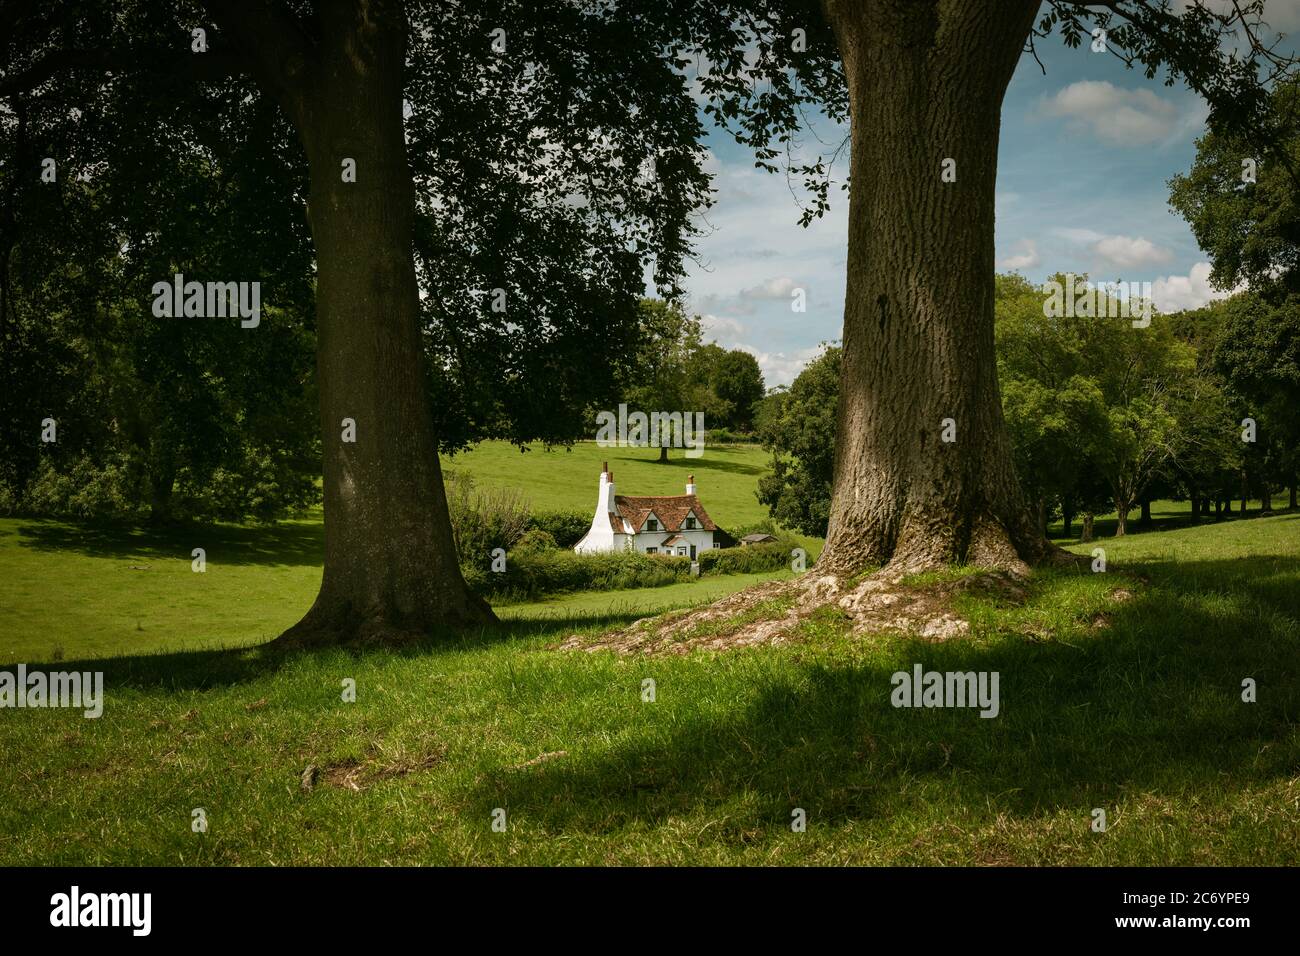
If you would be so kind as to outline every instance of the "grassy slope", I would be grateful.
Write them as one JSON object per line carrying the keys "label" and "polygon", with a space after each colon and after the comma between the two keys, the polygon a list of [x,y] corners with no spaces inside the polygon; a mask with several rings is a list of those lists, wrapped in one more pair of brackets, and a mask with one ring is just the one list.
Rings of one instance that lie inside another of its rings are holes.
{"label": "grassy slope", "polygon": [[[93,656],[245,646],[266,641],[295,622],[310,605],[319,586],[323,532],[318,518],[264,528],[223,525],[181,530],[88,528],[64,522],[0,519],[0,662]],[[687,474],[695,473],[704,505],[720,525],[733,528],[759,521],[765,513],[753,495],[757,480],[767,463],[763,452],[750,446],[708,447],[700,459],[686,459],[676,450],[667,466],[657,463],[654,449],[602,449],[590,442],[548,452],[540,448],[525,454],[507,443],[489,442],[451,459],[451,467],[471,472],[478,482],[520,486],[538,510],[593,510],[601,461],[608,460],[622,491],[641,494],[682,493]],[[753,582],[746,576],[674,586],[661,595],[626,599],[656,610],[710,599]],[[607,607],[623,599],[594,594],[569,598],[578,608]],[[199,575],[191,570],[191,551],[197,546],[206,550],[207,571]],[[820,539],[802,537],[811,561],[820,551]]]}
{"label": "grassy slope", "polygon": [[767,517],[766,509],[755,499],[757,479],[769,468],[769,455],[756,446],[706,445],[701,458],[685,458],[683,450],[670,450],[670,462],[659,464],[657,448],[601,448],[593,442],[579,442],[570,449],[558,448],[548,451],[538,444],[526,453],[504,442],[487,442],[445,460],[445,468],[470,472],[477,482],[500,486],[523,486],[535,510],[594,512],[602,461],[612,468],[618,493],[630,495],[658,495],[683,494],[689,474],[695,474],[700,500],[715,522],[728,530],[756,523]]}
{"label": "grassy slope", "polygon": [[[1011,609],[972,599],[973,637],[939,646],[900,638],[851,638],[828,619],[799,644],[724,654],[642,659],[544,649],[569,632],[627,621],[646,609],[630,606],[612,616],[512,621],[502,632],[403,655],[324,653],[277,660],[256,649],[122,658],[104,663],[109,701],[99,721],[64,710],[0,712],[0,863],[812,863],[1297,863],[1300,851],[1300,516],[1287,516],[1105,541],[1111,574],[1040,574],[1028,605]],[[1002,716],[984,721],[972,711],[896,710],[889,706],[890,674],[916,662],[935,670],[990,669],[1001,673]],[[64,575],[56,561],[89,545],[63,543],[67,550],[23,554],[52,562],[5,614],[40,622],[75,610],[88,624],[119,614],[123,591]],[[200,619],[200,597],[178,598],[160,581],[151,605],[141,592],[128,598],[138,610]],[[308,571],[292,536],[261,544],[285,583]],[[1104,598],[1128,568],[1147,575],[1133,600],[1113,605]],[[298,788],[308,764],[327,768],[314,792]],[[1259,703],[1239,701],[1243,677],[1259,681]],[[1108,809],[1109,832],[1089,831],[1093,807]],[[250,592],[248,606],[220,609],[256,617],[265,602]],[[209,833],[190,832],[194,807],[207,810]],[[809,812],[806,834],[788,828],[795,806]],[[340,681],[357,680],[357,703],[339,701]],[[492,832],[491,813],[507,809],[509,832]],[[639,697],[646,676],[658,681],[654,704]],[[328,785],[353,776],[361,790]]]}

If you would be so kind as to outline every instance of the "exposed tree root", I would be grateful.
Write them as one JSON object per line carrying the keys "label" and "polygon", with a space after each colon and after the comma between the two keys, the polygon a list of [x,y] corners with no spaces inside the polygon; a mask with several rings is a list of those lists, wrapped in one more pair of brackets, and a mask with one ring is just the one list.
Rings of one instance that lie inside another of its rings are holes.
{"label": "exposed tree root", "polygon": [[800,626],[815,615],[829,615],[842,621],[854,634],[909,634],[937,642],[966,635],[970,624],[953,611],[955,596],[972,591],[994,594],[1017,603],[1024,600],[1027,593],[1020,577],[1004,570],[983,571],[935,580],[907,581],[909,572],[890,565],[866,577],[846,577],[814,570],[794,580],[764,583],[734,594],[708,606],[639,620],[625,629],[595,636],[575,635],[555,647],[564,650],[613,650],[623,654],[686,653],[695,650],[719,650],[758,645],[779,645],[795,639]]}

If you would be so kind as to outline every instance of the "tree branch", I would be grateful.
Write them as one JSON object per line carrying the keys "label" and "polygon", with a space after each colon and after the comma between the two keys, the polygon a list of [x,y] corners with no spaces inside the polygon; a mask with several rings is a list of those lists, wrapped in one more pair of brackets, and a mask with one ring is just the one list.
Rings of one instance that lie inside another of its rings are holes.
{"label": "tree branch", "polygon": [[147,50],[70,49],[52,51],[43,55],[27,68],[17,73],[0,77],[0,98],[31,92],[61,73],[82,71],[102,74],[125,73],[150,73],[203,82],[214,81],[248,73],[250,64],[234,50],[209,51],[205,53]]}
{"label": "tree branch", "polygon": [[296,125],[303,118],[308,79],[316,61],[315,51],[298,18],[275,0],[203,0],[211,18],[234,39],[247,54],[253,65],[253,72],[264,91],[278,99]]}

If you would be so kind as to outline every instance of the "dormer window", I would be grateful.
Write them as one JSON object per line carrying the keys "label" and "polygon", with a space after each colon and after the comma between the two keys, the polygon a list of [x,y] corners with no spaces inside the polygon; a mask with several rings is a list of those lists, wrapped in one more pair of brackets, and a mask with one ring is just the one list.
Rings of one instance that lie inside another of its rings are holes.
{"label": "dormer window", "polygon": [[646,530],[652,532],[656,532],[660,530],[658,519],[652,518],[647,519],[646,524]]}
{"label": "dormer window", "polygon": [[695,530],[697,527],[697,522],[694,516],[686,516],[684,523],[684,528],[688,530]]}

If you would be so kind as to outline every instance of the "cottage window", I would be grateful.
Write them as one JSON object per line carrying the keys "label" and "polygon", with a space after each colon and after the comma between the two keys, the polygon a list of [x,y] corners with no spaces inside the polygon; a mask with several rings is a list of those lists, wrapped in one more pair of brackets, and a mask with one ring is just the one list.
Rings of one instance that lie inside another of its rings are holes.
{"label": "cottage window", "polygon": [[692,530],[696,529],[696,519],[693,517],[687,517],[685,520],[685,529]]}
{"label": "cottage window", "polygon": [[648,547],[644,550],[646,554],[656,554],[659,550],[655,547]]}
{"label": "cottage window", "polygon": [[649,531],[654,532],[659,530],[659,522],[653,518],[649,518],[646,523],[646,529]]}

